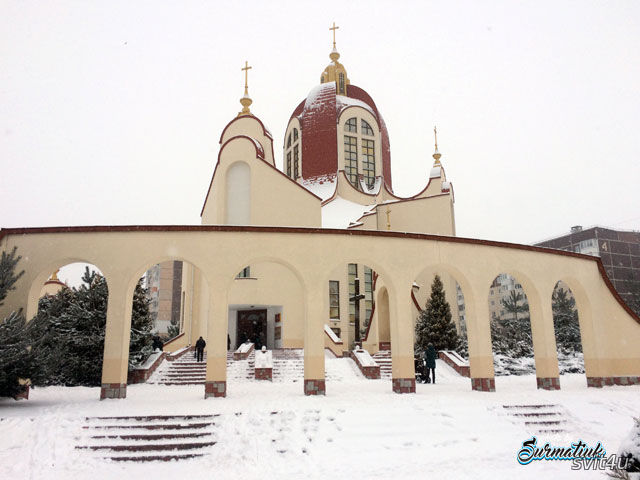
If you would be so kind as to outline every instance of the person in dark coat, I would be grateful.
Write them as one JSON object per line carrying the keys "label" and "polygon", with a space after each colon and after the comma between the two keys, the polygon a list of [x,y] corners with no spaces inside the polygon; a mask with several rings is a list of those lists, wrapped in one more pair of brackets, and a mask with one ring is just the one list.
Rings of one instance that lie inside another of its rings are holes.
{"label": "person in dark coat", "polygon": [[163,342],[157,334],[155,336],[154,334],[153,340],[152,347],[154,351],[157,350],[163,351]]}
{"label": "person in dark coat", "polygon": [[429,343],[424,353],[424,358],[426,365],[426,377],[428,380],[431,373],[432,380],[431,383],[435,383],[436,354],[435,348],[432,343]]}
{"label": "person in dark coat", "polygon": [[203,360],[203,356],[204,348],[206,347],[206,343],[202,336],[200,336],[195,345],[197,360],[199,362]]}

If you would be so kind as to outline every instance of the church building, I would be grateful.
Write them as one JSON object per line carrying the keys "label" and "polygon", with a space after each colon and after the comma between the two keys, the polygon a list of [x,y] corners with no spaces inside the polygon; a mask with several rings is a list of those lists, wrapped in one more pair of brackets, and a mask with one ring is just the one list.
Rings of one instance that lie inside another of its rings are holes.
{"label": "church building", "polygon": [[[245,90],[240,102],[243,108],[224,128],[220,137],[220,149],[201,213],[202,225],[244,225],[366,230],[390,230],[455,236],[455,226],[453,185],[446,178],[435,138],[434,162],[423,188],[412,197],[400,197],[393,192],[389,135],[382,115],[372,97],[362,88],[351,83],[336,47],[335,37],[330,62],[321,73],[320,81],[294,109],[288,121],[283,142],[283,172],[276,167],[272,135],[266,125],[252,113],[247,81],[250,66],[245,63]],[[230,348],[234,349],[247,340],[268,348],[303,348],[303,310],[299,282],[288,269],[265,259],[264,263],[246,266],[238,275],[229,298],[228,331]],[[330,314],[326,321],[327,346],[339,355],[361,342],[371,353],[390,348],[388,319],[380,325],[375,306],[376,291],[381,285],[374,270],[355,258],[353,263],[337,266],[329,283]],[[207,333],[198,320],[197,306],[190,308],[192,296],[204,309],[208,301],[203,279],[192,266],[185,265],[183,276],[184,322],[185,335],[170,344],[171,349],[183,348]],[[412,292],[414,320],[418,316],[419,305],[424,305],[433,275],[417,280]],[[445,272],[434,272],[445,277],[450,304],[457,305],[455,283]]]}

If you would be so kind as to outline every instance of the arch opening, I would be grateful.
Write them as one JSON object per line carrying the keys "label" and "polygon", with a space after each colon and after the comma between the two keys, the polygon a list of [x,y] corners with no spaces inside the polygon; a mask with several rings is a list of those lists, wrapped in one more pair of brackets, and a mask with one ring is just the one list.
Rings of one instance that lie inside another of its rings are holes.
{"label": "arch opening", "polygon": [[561,280],[556,283],[552,295],[552,308],[554,331],[558,356],[558,365],[560,375],[569,374],[582,374],[585,372],[584,365],[584,359],[581,335],[578,309],[574,295],[569,286]]}
{"label": "arch opening", "polygon": [[499,273],[492,282],[489,289],[488,302],[491,336],[494,364],[495,376],[522,375],[532,374],[536,372],[529,304],[529,299],[520,281],[508,273]]}

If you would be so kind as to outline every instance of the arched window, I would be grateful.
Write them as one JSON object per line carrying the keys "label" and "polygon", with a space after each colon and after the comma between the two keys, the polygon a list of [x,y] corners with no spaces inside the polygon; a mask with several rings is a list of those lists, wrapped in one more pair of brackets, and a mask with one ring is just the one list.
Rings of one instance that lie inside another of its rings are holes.
{"label": "arched window", "polygon": [[296,180],[299,176],[299,148],[297,144],[293,146],[294,162],[294,174],[293,179]]}
{"label": "arched window", "polygon": [[345,171],[347,177],[352,185],[357,186],[358,182],[358,166],[357,143],[357,137],[345,135],[344,137]]}
{"label": "arched window", "polygon": [[291,146],[292,137],[291,136],[291,132],[288,137],[287,144],[287,148],[290,148]]}
{"label": "arched window", "polygon": [[227,214],[226,223],[233,225],[250,225],[251,185],[251,174],[250,167],[245,162],[236,162],[230,166],[226,176],[227,202]]}
{"label": "arched window", "polygon": [[344,131],[349,132],[357,133],[357,119],[358,118],[354,117],[348,120],[345,124]]}
{"label": "arched window", "polygon": [[[374,141],[372,140],[362,138],[362,156],[363,166],[362,168],[366,183],[369,189],[373,188],[375,181],[375,158]],[[363,125],[366,124],[363,120]]]}
{"label": "arched window", "polygon": [[373,136],[374,134],[373,130],[369,124],[363,119],[361,119],[361,133],[364,135]]}
{"label": "arched window", "polygon": [[294,142],[298,140],[298,131],[295,127],[293,131],[293,140]]}
{"label": "arched window", "polygon": [[344,94],[345,92],[344,73],[340,73],[339,76],[339,92],[340,94]]}

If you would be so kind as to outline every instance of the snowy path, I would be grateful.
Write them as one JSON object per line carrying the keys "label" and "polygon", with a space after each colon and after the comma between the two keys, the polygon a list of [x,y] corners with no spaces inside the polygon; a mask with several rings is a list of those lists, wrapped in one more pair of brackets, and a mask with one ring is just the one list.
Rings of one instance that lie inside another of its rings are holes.
{"label": "snowy path", "polygon": [[[588,443],[602,442],[608,452],[614,452],[633,424],[631,418],[640,414],[640,387],[608,387],[601,389],[586,389],[584,376],[563,376],[561,392],[537,391],[535,376],[496,378],[497,393],[471,392],[469,380],[450,373],[444,365],[438,364],[436,385],[417,385],[417,395],[393,395],[389,380],[366,380],[345,360],[327,358],[327,370],[335,380],[327,382],[327,397],[303,397],[301,382],[230,381],[228,398],[203,400],[202,386],[130,385],[127,399],[98,402],[99,389],[53,387],[33,389],[30,401],[0,400],[0,478],[23,479],[101,479],[148,477],[156,479],[196,478],[236,478],[240,474],[263,478],[403,478],[501,479],[578,478],[607,478],[596,472],[571,472],[569,463],[557,461],[520,466],[515,455],[529,435],[524,426],[501,412],[503,404],[552,403],[560,405],[571,416],[567,433],[539,440],[565,446],[579,438]],[[204,457],[167,463],[123,464],[104,460],[74,448],[82,439],[85,417],[129,415],[178,415],[215,414],[215,441]]]}

